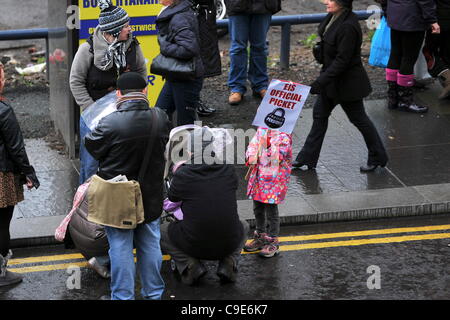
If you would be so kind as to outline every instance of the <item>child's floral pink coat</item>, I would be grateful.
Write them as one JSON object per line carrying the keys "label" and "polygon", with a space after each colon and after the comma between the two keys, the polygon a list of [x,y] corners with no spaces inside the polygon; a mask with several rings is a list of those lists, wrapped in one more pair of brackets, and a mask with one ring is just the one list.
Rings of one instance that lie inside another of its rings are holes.
{"label": "child's floral pink coat", "polygon": [[251,141],[246,152],[247,166],[254,165],[251,171],[248,183],[247,194],[248,198],[260,202],[272,204],[280,204],[284,199],[286,194],[291,172],[292,148],[292,139],[290,134],[268,129],[258,128],[257,132]]}

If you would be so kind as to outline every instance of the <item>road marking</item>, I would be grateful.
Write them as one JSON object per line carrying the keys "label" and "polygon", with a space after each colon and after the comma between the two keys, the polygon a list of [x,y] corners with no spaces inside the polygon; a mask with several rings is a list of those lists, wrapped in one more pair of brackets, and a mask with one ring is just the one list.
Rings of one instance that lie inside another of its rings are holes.
{"label": "road marking", "polygon": [[[25,258],[13,259],[9,260],[8,264],[9,266],[16,265],[35,263],[42,263],[58,261],[65,260],[69,260],[84,259],[83,255],[78,253],[74,254],[55,255],[49,256],[44,256]],[[166,257],[168,256],[163,256],[163,260],[170,260]],[[135,253],[135,249],[133,252]]]}
{"label": "road marking", "polygon": [[83,267],[88,267],[88,266],[87,262],[73,262],[71,263],[58,264],[44,265],[37,266],[18,268],[11,268],[8,270],[18,273],[28,273],[37,272],[48,271],[61,270],[65,270],[70,267],[74,266]]}
{"label": "road marking", "polygon": [[[306,235],[302,236],[279,237],[279,242],[289,242],[302,241],[326,239],[348,237],[354,237],[375,235],[392,234],[401,233],[422,232],[433,231],[448,230],[450,229],[450,225],[440,225],[436,226],[412,227],[402,228],[382,229],[358,231],[345,232],[321,234]],[[34,257],[9,260],[9,265],[13,265],[33,263],[41,263],[65,260],[84,259],[84,257],[78,253],[76,254],[68,254],[48,256]]]}
{"label": "road marking", "polygon": [[[380,244],[395,243],[411,241],[445,239],[450,238],[450,233],[430,233],[426,234],[397,236],[393,237],[373,238],[357,239],[338,241],[316,242],[288,245],[280,245],[280,251],[291,251],[313,249],[364,245],[373,244]],[[279,238],[280,242],[287,242],[302,241],[349,237],[353,237],[377,235],[433,231],[450,230],[450,225],[439,225],[437,226],[411,227],[403,228],[382,229],[346,232],[297,236]],[[9,266],[16,266],[24,264],[37,263],[44,263],[65,260],[70,260],[85,259],[80,253],[70,254],[13,259],[9,261]],[[9,270],[20,273],[26,273],[59,270],[64,270],[71,266],[89,267],[86,261],[68,263],[41,265],[37,266],[21,267],[14,267]],[[169,255],[163,255],[163,261],[171,260]],[[242,254],[251,254],[257,252],[244,252],[243,250]]]}
{"label": "road marking", "polygon": [[355,237],[373,235],[393,234],[400,233],[424,232],[433,231],[450,230],[450,225],[439,225],[437,226],[411,227],[401,228],[384,229],[368,230],[361,231],[341,232],[337,233],[317,234],[301,236],[283,237],[279,237],[279,242],[286,242],[301,241],[314,240],[335,238],[350,237]]}
{"label": "road marking", "polygon": [[[407,236],[403,236],[382,238],[362,239],[356,240],[338,241],[311,243],[280,246],[280,251],[292,251],[312,249],[327,248],[335,247],[356,246],[372,244],[380,244],[395,243],[411,241],[428,240],[445,239],[450,238],[450,233],[439,233],[435,234],[415,235]],[[243,252],[244,254],[255,253],[257,252]]]}
{"label": "road marking", "polygon": [[13,259],[9,260],[9,265],[27,264],[31,263],[35,263],[50,262],[64,260],[82,259],[84,258],[81,254],[77,253],[78,254],[71,254],[57,255],[47,256],[33,257],[27,258]]}

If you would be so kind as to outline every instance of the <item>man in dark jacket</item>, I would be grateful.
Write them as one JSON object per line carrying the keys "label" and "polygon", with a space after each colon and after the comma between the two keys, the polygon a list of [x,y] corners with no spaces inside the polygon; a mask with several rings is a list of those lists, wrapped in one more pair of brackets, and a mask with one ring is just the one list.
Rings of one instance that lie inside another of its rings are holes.
{"label": "man in dark jacket", "polygon": [[206,164],[204,157],[208,156],[206,152],[214,139],[206,131],[206,129],[195,129],[191,136],[192,142],[190,150],[196,151],[192,155],[190,161],[177,169],[173,176],[168,193],[169,200],[173,202],[182,202],[181,209],[183,213],[183,220],[174,222],[169,225],[165,224],[161,226],[161,246],[164,252],[170,254],[182,279],[183,283],[190,285],[196,284],[207,271],[199,260],[219,260],[217,274],[222,282],[232,282],[236,280],[238,260],[242,249],[245,243],[249,227],[246,221],[240,221],[237,210],[236,193],[238,182],[233,165],[223,164]]}
{"label": "man in dark jacket", "polygon": [[[124,175],[130,180],[137,180],[140,185],[143,200],[145,221],[135,229],[128,230],[109,227],[105,227],[110,248],[109,253],[111,264],[111,299],[134,299],[135,266],[133,254],[133,239],[136,246],[138,261],[137,267],[139,272],[142,286],[142,295],[147,299],[160,299],[164,288],[164,283],[161,277],[160,272],[162,257],[159,243],[160,239],[159,218],[162,212],[163,192],[164,157],[165,145],[168,140],[170,124],[166,115],[163,111],[157,108],[149,108],[146,92],[147,83],[139,73],[129,72],[120,76],[117,82],[117,94],[119,98],[116,111],[102,119],[92,133],[88,134],[85,139],[86,148],[99,163],[98,175],[105,180],[111,179],[119,175]],[[143,162],[145,152],[148,148],[152,148],[147,167],[142,181],[138,180],[139,171]],[[156,134],[152,136],[152,130],[156,130]]]}
{"label": "man in dark jacket", "polygon": [[[112,5],[111,0],[102,0],[98,2],[100,10],[99,24],[90,38],[80,46],[74,58],[70,73],[70,88],[76,102],[83,112],[96,101],[115,89],[118,75],[128,71],[139,72],[145,79],[147,75],[147,69],[144,56],[137,40],[131,34],[131,28],[129,24],[129,16],[123,8]],[[97,172],[98,163],[86,149],[82,141],[90,130],[82,117],[80,117],[80,137],[81,141],[79,150],[80,168],[79,185],[85,183],[87,179]],[[109,277],[109,260],[107,255],[98,255],[88,260],[89,265],[102,277]],[[103,252],[104,246],[94,247],[96,243],[92,242],[93,250],[99,252]],[[78,237],[73,243],[81,242]],[[88,234],[79,233],[82,238]]]}
{"label": "man in dark jacket", "polygon": [[[225,0],[225,3],[229,17],[229,30],[231,39],[230,56],[230,68],[228,80],[228,85],[231,91],[228,102],[232,105],[236,105],[240,103],[246,91],[246,85],[247,79],[250,81],[252,90],[254,95],[261,98],[265,95],[269,82],[267,71],[267,60],[268,50],[266,37],[270,26],[271,16],[281,10],[281,0]],[[250,44],[250,62],[247,51],[248,41]]]}

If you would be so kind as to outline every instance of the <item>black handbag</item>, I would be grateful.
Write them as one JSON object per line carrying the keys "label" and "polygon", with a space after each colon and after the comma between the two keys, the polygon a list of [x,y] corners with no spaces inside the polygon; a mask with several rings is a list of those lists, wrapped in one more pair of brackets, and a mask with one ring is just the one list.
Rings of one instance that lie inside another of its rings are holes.
{"label": "black handbag", "polygon": [[[165,56],[161,53],[153,59],[151,64],[150,71],[153,74],[161,75],[165,78],[170,78],[180,80],[190,80],[195,78],[195,62],[194,58],[187,60],[183,60],[171,57]],[[158,37],[158,42],[165,41],[172,42],[176,35],[177,34],[187,28],[182,28],[175,33],[168,36],[160,35]]]}
{"label": "black handbag", "polygon": [[192,59],[185,61],[170,57],[160,54],[153,59],[150,69],[151,73],[163,76],[165,78],[169,77],[174,78],[181,80],[189,80],[195,77],[195,64],[194,59]]}
{"label": "black handbag", "polygon": [[312,50],[313,51],[313,55],[316,60],[319,64],[323,64],[323,42],[321,41],[315,44]]}

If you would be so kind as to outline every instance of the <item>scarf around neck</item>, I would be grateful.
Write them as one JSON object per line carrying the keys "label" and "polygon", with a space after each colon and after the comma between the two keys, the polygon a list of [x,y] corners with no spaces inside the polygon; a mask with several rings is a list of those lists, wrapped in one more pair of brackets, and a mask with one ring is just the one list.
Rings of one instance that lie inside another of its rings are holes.
{"label": "scarf around neck", "polygon": [[329,22],[325,28],[324,33],[325,34],[334,23],[343,13],[347,11],[347,9],[343,8],[343,9],[334,14],[333,15]]}
{"label": "scarf around neck", "polygon": [[103,71],[106,71],[110,69],[114,66],[118,69],[126,67],[126,52],[130,45],[133,39],[131,35],[128,40],[124,41],[118,41],[116,37],[114,42],[110,44],[107,42],[100,29],[97,27],[94,33],[94,63],[96,67]]}
{"label": "scarf around neck", "polygon": [[129,101],[145,101],[148,105],[149,103],[149,101],[147,95],[141,92],[132,92],[120,97],[119,97],[116,103],[116,108],[119,109],[120,109],[121,105],[126,102]]}

